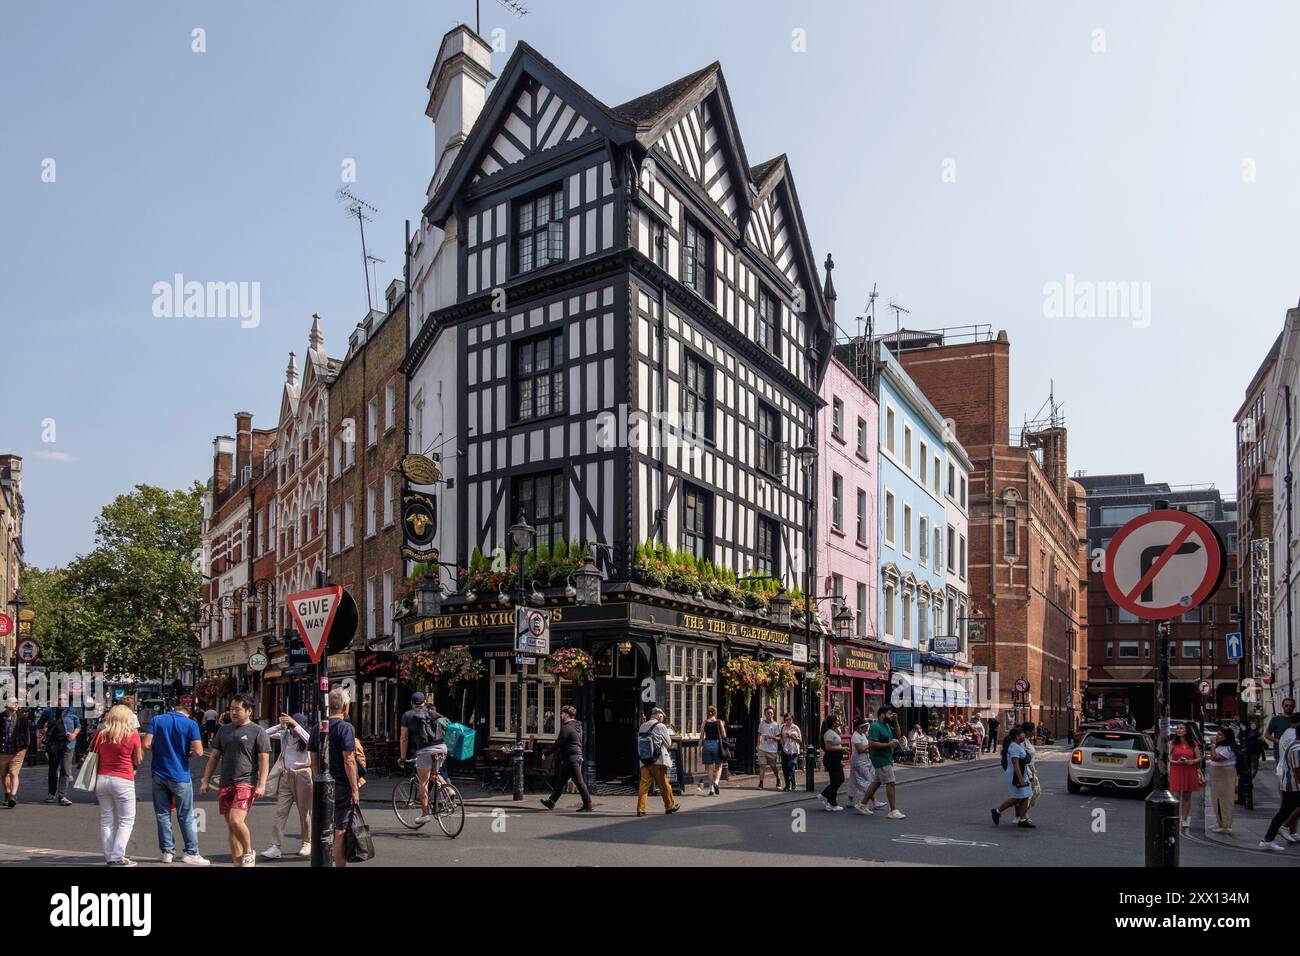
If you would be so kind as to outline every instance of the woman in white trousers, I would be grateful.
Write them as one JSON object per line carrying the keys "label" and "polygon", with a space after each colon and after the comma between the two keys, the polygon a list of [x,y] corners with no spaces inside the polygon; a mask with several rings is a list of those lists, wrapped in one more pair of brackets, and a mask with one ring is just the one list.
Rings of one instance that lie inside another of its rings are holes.
{"label": "woman in white trousers", "polygon": [[132,728],[133,713],[125,705],[115,705],[106,714],[90,747],[97,756],[95,792],[100,806],[101,841],[106,863],[110,866],[135,866],[125,854],[133,828],[136,810],[135,771],[144,758],[140,733]]}

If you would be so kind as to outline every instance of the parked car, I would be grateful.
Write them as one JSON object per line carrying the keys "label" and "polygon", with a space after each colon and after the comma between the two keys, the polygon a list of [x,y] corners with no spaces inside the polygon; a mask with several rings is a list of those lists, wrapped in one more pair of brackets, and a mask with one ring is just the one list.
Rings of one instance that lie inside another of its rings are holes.
{"label": "parked car", "polygon": [[1155,766],[1155,741],[1149,733],[1123,730],[1095,730],[1087,733],[1072,752],[1067,771],[1067,790],[1071,793],[1080,793],[1085,786],[1128,791],[1143,797],[1149,794],[1154,780]]}

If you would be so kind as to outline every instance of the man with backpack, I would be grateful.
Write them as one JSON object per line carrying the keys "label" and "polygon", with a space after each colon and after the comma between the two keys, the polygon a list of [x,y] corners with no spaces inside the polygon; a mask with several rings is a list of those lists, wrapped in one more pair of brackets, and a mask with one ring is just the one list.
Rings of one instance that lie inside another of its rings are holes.
{"label": "man with backpack", "polygon": [[554,746],[551,751],[556,756],[556,774],[553,790],[549,798],[541,801],[547,810],[552,810],[563,792],[566,783],[572,778],[582,798],[582,806],[578,812],[590,812],[594,810],[583,772],[583,740],[581,724],[576,720],[576,709],[571,705],[565,705],[560,710],[561,727]]}
{"label": "man with backpack", "polygon": [[667,727],[663,722],[664,710],[655,707],[647,721],[642,724],[638,731],[638,755],[641,765],[637,810],[637,817],[645,816],[647,797],[652,784],[658,788],[664,801],[666,815],[678,810],[668,778],[668,770],[672,765],[670,750],[671,736]]}
{"label": "man with backpack", "polygon": [[426,706],[425,695],[417,690],[410,698],[411,707],[401,718],[399,757],[404,764],[409,753],[413,754],[419,783],[422,813],[415,822],[424,824],[432,819],[429,809],[429,795],[428,788],[430,776],[440,769],[448,754],[444,732],[438,713],[432,708]]}

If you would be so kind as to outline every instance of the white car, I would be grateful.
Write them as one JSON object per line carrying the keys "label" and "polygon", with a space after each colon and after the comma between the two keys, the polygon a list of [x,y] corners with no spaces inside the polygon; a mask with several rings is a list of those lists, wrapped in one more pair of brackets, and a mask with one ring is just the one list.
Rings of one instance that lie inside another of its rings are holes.
{"label": "white car", "polygon": [[1155,742],[1148,733],[1120,730],[1090,731],[1072,752],[1067,772],[1067,791],[1078,794],[1085,787],[1130,791],[1144,797],[1150,792],[1154,779],[1156,757]]}

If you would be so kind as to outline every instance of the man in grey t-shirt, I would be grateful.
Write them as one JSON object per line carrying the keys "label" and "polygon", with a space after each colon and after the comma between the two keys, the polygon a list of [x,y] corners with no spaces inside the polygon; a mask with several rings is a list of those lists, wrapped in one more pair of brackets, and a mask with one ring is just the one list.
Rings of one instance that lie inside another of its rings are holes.
{"label": "man in grey t-shirt", "polygon": [[776,721],[774,707],[769,706],[764,709],[763,719],[759,721],[755,754],[759,777],[758,788],[764,789],[766,771],[771,768],[774,779],[774,784],[778,790],[783,790],[784,786],[781,782],[779,758],[780,734],[780,726]]}
{"label": "man in grey t-shirt", "polygon": [[219,769],[218,807],[221,814],[226,817],[234,866],[254,866],[256,861],[250,832],[244,820],[255,798],[265,796],[266,781],[269,767],[270,741],[266,730],[252,721],[253,703],[247,696],[239,695],[232,700],[229,711],[231,722],[221,727],[214,742],[212,753],[206,765],[200,793],[207,794],[214,771]]}

